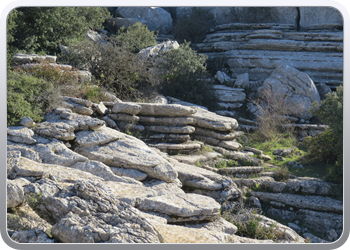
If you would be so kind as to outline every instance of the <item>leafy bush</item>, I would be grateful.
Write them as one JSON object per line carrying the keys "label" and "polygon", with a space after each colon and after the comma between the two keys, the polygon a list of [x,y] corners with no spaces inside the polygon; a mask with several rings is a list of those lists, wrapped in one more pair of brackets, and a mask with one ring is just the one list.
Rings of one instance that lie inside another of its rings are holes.
{"label": "leafy bush", "polygon": [[27,116],[31,117],[36,123],[42,121],[45,111],[50,108],[57,104],[58,96],[56,91],[53,86],[53,84],[42,79],[41,79],[21,73],[9,71],[7,77],[7,126],[19,125],[20,120],[24,117]]}
{"label": "leafy bush", "polygon": [[252,209],[248,209],[241,206],[241,208],[237,211],[225,211],[222,216],[223,218],[232,223],[238,228],[236,234],[243,237],[247,237],[255,239],[265,240],[269,239],[275,241],[277,241],[285,238],[285,233],[277,228],[277,226],[272,223],[270,226],[264,226],[260,223],[261,219],[260,215],[258,215],[256,211]]}
{"label": "leafy bush", "polygon": [[97,7],[22,7],[17,9],[17,17],[13,20],[17,26],[13,35],[15,39],[11,44],[21,50],[31,51],[34,52],[43,51],[49,54],[53,54],[59,51],[58,44],[68,44],[73,41],[83,38],[85,33],[90,29],[95,29],[102,28],[103,23],[110,15],[107,8]]}
{"label": "leafy bush", "polygon": [[143,95],[139,89],[148,87],[157,84],[157,78],[153,71],[150,69],[151,65],[146,60],[140,59],[127,48],[119,46],[118,38],[113,37],[105,37],[106,43],[95,43],[86,39],[76,44],[69,47],[69,52],[63,54],[59,59],[62,63],[67,63],[77,68],[87,70],[91,72],[93,76],[92,83],[104,88],[115,93],[120,99],[135,99],[139,98]]}
{"label": "leafy bush", "polygon": [[215,23],[213,21],[213,17],[209,10],[201,7],[195,7],[191,9],[190,15],[185,15],[178,18],[175,23],[173,29],[174,36],[176,40],[180,42],[189,41],[193,43],[201,43],[205,37],[207,32],[210,28],[214,27]]}
{"label": "leafy bush", "polygon": [[332,164],[329,170],[328,182],[329,181],[342,183],[343,179],[343,86],[339,86],[336,91],[332,93],[328,93],[326,99],[322,101],[320,107],[315,103],[312,110],[312,114],[318,117],[325,124],[329,125],[329,129],[327,129],[313,138],[309,137],[305,138],[304,143],[308,148],[308,155],[321,161]]}
{"label": "leafy bush", "polygon": [[[256,134],[260,136],[262,140],[271,140],[275,139],[279,137],[283,137],[287,134],[292,136],[294,131],[293,122],[289,121],[288,115],[291,111],[283,105],[283,100],[279,100],[271,91],[265,91],[262,96],[263,97],[252,102],[258,107],[259,113],[257,117],[258,127]],[[284,126],[287,124],[291,124],[291,126]]]}
{"label": "leafy bush", "polygon": [[215,95],[211,85],[204,79],[208,76],[206,72],[206,64],[205,64],[207,57],[201,54],[197,54],[196,51],[192,50],[189,42],[186,42],[182,44],[181,43],[178,49],[172,49],[166,52],[159,53],[159,57],[158,66],[163,72],[164,85],[162,87],[163,94],[178,98],[185,101],[191,102],[214,109],[217,107],[217,98]]}
{"label": "leafy bush", "polygon": [[157,35],[154,34],[154,31],[151,31],[147,28],[148,27],[140,22],[138,22],[130,26],[125,30],[124,26],[119,29],[117,33],[117,38],[120,43],[121,46],[124,47],[128,48],[133,52],[138,52],[142,49],[148,47],[153,46],[157,44],[156,39]]}
{"label": "leafy bush", "polygon": [[54,85],[58,85],[69,84],[72,82],[77,82],[78,80],[77,69],[71,69],[73,70],[66,69],[63,67],[56,66],[52,65],[49,63],[41,63],[43,64],[38,64],[32,67],[22,67],[20,66],[14,69],[16,71],[21,71],[31,75],[35,77],[40,78],[53,83]]}

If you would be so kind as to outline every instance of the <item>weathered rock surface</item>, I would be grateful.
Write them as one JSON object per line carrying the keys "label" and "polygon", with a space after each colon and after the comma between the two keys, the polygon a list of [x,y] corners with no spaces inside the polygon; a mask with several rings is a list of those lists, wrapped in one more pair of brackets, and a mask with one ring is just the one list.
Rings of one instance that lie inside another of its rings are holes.
{"label": "weathered rock surface", "polygon": [[192,221],[209,220],[213,220],[219,216],[220,205],[212,198],[201,195],[189,193],[187,194],[176,194],[153,197],[149,198],[145,198],[138,207],[140,210],[153,211],[158,213],[165,214],[170,216],[169,222],[179,222]]}
{"label": "weathered rock surface", "polygon": [[238,124],[236,120],[232,118],[220,116],[212,112],[203,109],[198,107],[193,107],[198,111],[190,116],[196,119],[196,121],[195,125],[202,128],[210,129],[218,131],[227,131],[236,129],[238,126]]}
{"label": "weathered rock surface", "polygon": [[137,19],[137,21],[147,25],[148,29],[152,31],[158,31],[162,34],[167,34],[172,28],[172,19],[170,14],[162,8],[158,7],[118,7],[116,14],[119,16],[126,18],[133,18]]}
{"label": "weathered rock surface", "polygon": [[245,174],[249,174],[262,172],[264,169],[264,167],[252,167],[246,166],[244,167],[231,167],[221,168],[219,169],[219,173],[232,174],[240,173],[240,174],[244,173]]}
{"label": "weathered rock surface", "polygon": [[35,125],[34,130],[34,132],[40,135],[42,135],[55,138],[59,140],[70,141],[68,140],[73,140],[75,137],[74,131],[74,127],[62,122],[53,123],[49,122],[43,122]]}
{"label": "weathered rock surface", "polygon": [[265,80],[263,86],[258,89],[257,94],[262,98],[273,98],[280,103],[282,103],[282,107],[284,107],[289,114],[303,119],[308,119],[312,116],[310,112],[311,104],[316,101],[320,103],[320,97],[317,89],[310,77],[304,73],[297,70],[291,66],[282,64],[278,66],[271,76]]}
{"label": "weathered rock surface", "polygon": [[38,142],[33,138],[32,137],[34,134],[34,132],[30,129],[26,127],[8,127],[7,130],[7,140],[14,142],[28,144],[34,144]]}
{"label": "weathered rock surface", "polygon": [[27,127],[27,128],[31,128],[35,123],[30,117],[23,117],[20,122],[21,125]]}
{"label": "weathered rock surface", "polygon": [[75,151],[91,160],[99,161],[109,166],[136,169],[146,173],[148,176],[168,182],[173,182],[177,178],[177,174],[175,170],[169,162],[159,156],[149,149],[145,143],[131,136],[125,135],[125,138],[110,143],[106,145],[87,148],[81,147],[77,147]]}
{"label": "weathered rock surface", "polygon": [[170,125],[174,126],[179,125],[191,125],[195,123],[195,119],[190,117],[178,117],[174,118],[170,117],[153,117],[139,116],[139,122],[142,124],[153,124]]}
{"label": "weathered rock surface", "polygon": [[39,154],[40,158],[43,163],[55,164],[69,167],[70,166],[78,162],[81,162],[88,161],[88,158],[76,153],[73,151],[69,149],[61,142],[56,140],[51,142],[47,144],[37,144],[34,148],[35,151]]}
{"label": "weathered rock surface", "polygon": [[201,128],[196,128],[194,134],[199,135],[201,135],[214,138],[220,140],[232,140],[244,134],[240,131],[231,132],[230,130],[228,133],[222,133],[207,129]]}
{"label": "weathered rock surface", "polygon": [[161,52],[165,52],[171,49],[178,49],[179,47],[179,45],[177,41],[173,41],[169,40],[147,48],[145,48],[139,51],[138,55],[148,58],[151,57],[157,57],[158,53]]}
{"label": "weathered rock surface", "polygon": [[303,30],[311,30],[328,29],[332,29],[343,26],[343,21],[341,13],[335,8],[329,7],[301,7],[300,10],[300,28]]}
{"label": "weathered rock surface", "polygon": [[100,162],[96,161],[88,161],[86,162],[78,162],[71,166],[69,167],[72,168],[77,169],[82,171],[91,173],[92,174],[102,178],[106,181],[110,181],[126,183],[137,185],[142,185],[142,183],[138,181],[128,177],[121,177],[114,174],[110,167]]}
{"label": "weathered rock surface", "polygon": [[56,122],[63,122],[74,127],[75,131],[83,130],[87,130],[91,129],[92,130],[97,129],[106,124],[105,123],[104,121],[97,118],[93,118],[89,116],[76,114],[77,113],[73,113],[68,109],[59,108],[52,112],[51,112],[45,116],[46,121],[55,123]]}
{"label": "weathered rock surface", "polygon": [[101,127],[93,131],[83,131],[76,133],[76,140],[77,144],[81,147],[95,147],[95,146],[107,144],[114,141],[125,138],[125,134],[116,130],[104,126]]}
{"label": "weathered rock surface", "polygon": [[146,130],[147,130],[150,132],[165,133],[180,134],[191,134],[195,131],[195,127],[187,125],[188,126],[165,126],[157,125],[154,125],[150,126],[144,126]]}
{"label": "weathered rock surface", "polygon": [[12,240],[19,243],[53,243],[55,242],[54,239],[50,239],[48,235],[42,230],[38,229],[33,229],[35,230],[23,231],[19,231],[14,233],[11,237]]}
{"label": "weathered rock surface", "polygon": [[7,180],[7,208],[10,208],[15,207],[22,204],[24,200],[24,193],[22,187],[17,184],[13,181],[9,180]]}
{"label": "weathered rock surface", "polygon": [[299,177],[299,178],[287,180],[286,185],[291,189],[297,192],[299,191],[303,193],[309,194],[322,195],[330,195],[332,194],[332,190],[335,186],[335,185],[316,178],[303,177]]}
{"label": "weathered rock surface", "polygon": [[205,153],[197,155],[179,155],[169,156],[172,158],[180,162],[189,164],[196,165],[198,161],[199,162],[204,162],[214,160],[219,157],[221,156],[221,154],[214,152],[205,152]]}
{"label": "weathered rock surface", "polygon": [[292,194],[277,193],[277,194],[273,193],[257,192],[251,191],[252,195],[257,197],[261,200],[267,202],[271,201],[275,201],[280,202],[286,205],[291,206],[302,209],[310,209],[323,212],[328,212],[343,213],[343,202],[327,197],[317,196],[303,196]]}
{"label": "weathered rock surface", "polygon": [[96,242],[123,243],[153,243],[164,241],[158,232],[136,209],[108,194],[103,186],[98,182],[92,182],[82,181],[66,188],[60,187],[60,190],[54,183],[40,184],[38,183],[27,186],[26,193],[39,193],[44,188],[51,189],[51,194],[47,194],[44,190],[40,199],[39,210],[44,211],[50,215],[56,223],[52,228],[51,232],[54,238],[62,242],[69,243],[92,243]]}
{"label": "weathered rock surface", "polygon": [[115,167],[110,167],[111,170],[114,174],[119,176],[132,178],[136,180],[141,181],[147,178],[147,174],[142,172],[135,169],[130,169]]}
{"label": "weathered rock surface", "polygon": [[237,232],[237,227],[231,223],[227,221],[221,217],[217,218],[219,219],[213,221],[201,223],[191,224],[189,223],[185,223],[184,226],[189,228],[193,228],[204,229],[215,232],[220,232],[228,234],[233,235]]}
{"label": "weathered rock surface", "polygon": [[112,110],[110,110],[114,113],[123,113],[133,115],[135,115],[139,113],[141,109],[141,106],[135,103],[127,102],[116,102],[113,106]]}
{"label": "weathered rock surface", "polygon": [[139,113],[140,116],[176,116],[174,117],[183,116],[188,116],[195,113],[197,111],[192,107],[188,107],[176,104],[168,104],[148,103],[138,103],[138,105],[142,107]]}

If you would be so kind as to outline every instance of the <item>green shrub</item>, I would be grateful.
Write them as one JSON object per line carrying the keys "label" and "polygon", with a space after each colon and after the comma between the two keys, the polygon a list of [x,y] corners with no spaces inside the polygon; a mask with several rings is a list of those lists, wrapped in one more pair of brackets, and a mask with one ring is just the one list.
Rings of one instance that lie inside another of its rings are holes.
{"label": "green shrub", "polygon": [[329,125],[329,129],[327,129],[313,138],[309,137],[304,139],[304,144],[308,149],[308,156],[330,164],[328,181],[342,183],[343,177],[343,86],[339,86],[335,92],[327,94],[326,100],[321,101],[320,107],[316,104],[313,105],[312,114],[316,116],[325,124]]}
{"label": "green shrub", "polygon": [[138,52],[142,49],[148,47],[153,46],[157,44],[156,39],[157,35],[154,34],[154,31],[151,31],[147,28],[148,27],[140,22],[138,22],[129,27],[126,30],[124,26],[119,29],[117,33],[117,38],[121,46],[124,47],[128,48],[133,52]]}
{"label": "green shrub", "polygon": [[77,69],[75,69],[69,70],[62,67],[54,66],[49,63],[45,63],[41,64],[38,64],[34,66],[29,68],[20,66],[13,70],[20,72],[26,72],[26,73],[35,77],[43,79],[56,85],[70,84],[72,82],[77,82],[78,80]]}
{"label": "green shrub", "polygon": [[172,49],[166,52],[159,53],[159,57],[158,66],[163,72],[164,83],[161,90],[164,95],[168,95],[186,101],[205,106],[211,109],[217,109],[217,98],[210,83],[207,82],[205,78],[208,77],[206,70],[206,63],[207,56],[200,54],[190,48],[189,43],[185,42],[177,49]]}
{"label": "green shrub", "polygon": [[173,28],[173,31],[175,39],[180,42],[189,41],[193,43],[201,43],[205,37],[208,30],[214,27],[215,23],[213,21],[213,16],[210,12],[210,10],[199,7],[191,8],[191,12],[187,15],[177,18]]}
{"label": "green shrub", "polygon": [[285,233],[272,223],[272,224],[268,226],[264,226],[260,223],[261,219],[260,215],[258,215],[256,211],[252,209],[249,209],[242,207],[237,211],[225,211],[222,216],[223,218],[232,223],[237,227],[236,235],[244,237],[248,237],[253,239],[268,240],[269,239],[275,241],[286,239]]}
{"label": "green shrub", "polygon": [[20,120],[24,117],[27,116],[31,117],[35,122],[39,122],[43,120],[43,116],[46,110],[52,108],[56,104],[55,100],[59,100],[58,99],[57,93],[53,86],[53,84],[42,79],[41,79],[21,73],[9,71],[7,77],[7,126],[19,125]]}
{"label": "green shrub", "polygon": [[59,52],[58,44],[68,44],[73,41],[83,38],[85,33],[90,29],[96,29],[101,28],[104,21],[110,17],[110,15],[107,8],[97,7],[22,7],[15,10],[17,13],[17,17],[13,20],[17,26],[13,36],[15,40],[11,44],[21,50],[31,51],[34,52],[43,51],[49,54],[53,54]]}
{"label": "green shrub", "polygon": [[109,91],[114,92],[117,96],[123,100],[134,100],[142,97],[142,92],[139,90],[157,84],[157,78],[150,69],[152,63],[139,58],[127,48],[120,46],[117,38],[113,37],[105,37],[106,43],[95,43],[86,39],[75,44],[69,47],[69,52],[65,53],[58,58],[60,62],[69,64],[77,68],[87,70],[91,72],[93,77],[92,83]]}

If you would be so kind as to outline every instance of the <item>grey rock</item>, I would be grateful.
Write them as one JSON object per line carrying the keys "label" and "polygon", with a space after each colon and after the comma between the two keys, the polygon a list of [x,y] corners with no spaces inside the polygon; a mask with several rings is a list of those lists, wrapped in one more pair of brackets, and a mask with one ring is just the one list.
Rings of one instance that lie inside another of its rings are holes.
{"label": "grey rock", "polygon": [[55,112],[51,112],[45,116],[46,121],[55,123],[56,122],[63,122],[74,127],[75,131],[80,130],[87,130],[91,129],[92,130],[97,129],[106,124],[105,123],[104,121],[97,118],[93,118],[89,116],[76,114],[77,113],[73,113],[68,109],[56,109]]}
{"label": "grey rock", "polygon": [[148,176],[168,182],[173,182],[177,178],[177,174],[173,167],[164,159],[159,156],[149,149],[149,147],[143,142],[131,136],[125,135],[125,138],[112,142],[107,145],[91,147],[90,148],[78,147],[74,150],[78,153],[87,157],[91,160],[99,161],[111,167],[119,167],[135,169],[139,170],[147,174]]}
{"label": "grey rock", "polygon": [[10,180],[7,180],[7,208],[10,208],[18,206],[22,204],[24,200],[24,193],[22,187]]}
{"label": "grey rock", "polygon": [[237,91],[236,89],[232,88],[231,89],[221,90],[216,89],[215,92],[220,102],[236,103],[240,103],[244,102],[246,98],[246,94],[243,92],[239,90]]}
{"label": "grey rock", "polygon": [[332,242],[338,239],[338,236],[335,230],[333,229],[332,229],[328,231],[324,234],[324,238],[329,241]]}
{"label": "grey rock", "polygon": [[243,174],[241,173],[246,174],[259,173],[263,171],[264,171],[264,167],[252,167],[247,166],[243,167],[231,167],[221,168],[219,169],[219,173],[232,174],[238,174],[236,173]]}
{"label": "grey rock", "polygon": [[195,113],[196,111],[197,110],[192,107],[187,107],[182,105],[176,104],[167,104],[147,103],[138,103],[138,105],[142,108],[140,112],[139,113],[140,116],[177,116],[175,117],[182,116],[187,116]]}
{"label": "grey rock", "polygon": [[[271,177],[265,176],[260,177],[251,179],[234,179],[233,182],[239,186],[246,186],[251,188],[254,187],[254,188],[258,186],[259,187],[261,183],[270,182],[274,182],[274,179]],[[256,195],[252,194],[257,197],[261,200],[260,196]]]}
{"label": "grey rock", "polygon": [[298,162],[296,161],[292,162],[294,161],[289,161],[288,164],[290,167],[295,168],[304,168],[303,165],[302,165]]}
{"label": "grey rock", "polygon": [[106,107],[103,103],[104,102],[100,102],[96,107],[96,112],[101,115],[105,115],[108,111],[108,109]]}
{"label": "grey rock", "polygon": [[303,236],[304,238],[309,240],[311,244],[312,243],[330,243],[330,242],[320,238],[310,233],[304,233]]}
{"label": "grey rock", "polygon": [[110,167],[111,170],[114,174],[119,176],[132,178],[139,181],[145,180],[147,178],[147,174],[142,172],[135,169],[129,169],[114,167]]}
{"label": "grey rock", "polygon": [[177,41],[173,41],[169,40],[158,44],[157,45],[142,49],[138,53],[139,56],[147,58],[153,58],[157,57],[158,53],[162,52],[163,53],[168,51],[169,50],[174,49],[178,49],[179,47],[179,45]]}
{"label": "grey rock", "polygon": [[240,131],[236,131],[230,132],[232,131],[227,131],[226,133],[218,132],[208,129],[197,127],[194,133],[194,134],[199,135],[201,135],[218,139],[219,140],[232,140],[244,134]]}
{"label": "grey rock", "polygon": [[185,222],[184,226],[189,228],[193,228],[204,229],[215,232],[220,232],[228,234],[233,235],[237,232],[237,227],[231,223],[227,221],[221,217],[217,218],[219,219],[209,222],[192,224],[186,223]]}
{"label": "grey rock", "polygon": [[328,86],[323,82],[322,82],[317,85],[316,86],[320,95],[320,99],[322,100],[326,99],[326,95],[329,93],[332,93],[332,91],[330,87]]}
{"label": "grey rock", "polygon": [[301,228],[297,225],[293,223],[288,223],[288,227],[292,228],[293,230],[297,232],[301,232]]}
{"label": "grey rock", "polygon": [[219,115],[224,116],[235,118],[236,117],[236,113],[235,111],[231,111],[224,110],[220,111],[215,111],[215,113]]}
{"label": "grey rock", "polygon": [[249,199],[250,201],[250,205],[257,208],[261,209],[261,204],[258,198],[253,196],[252,195]]}
{"label": "grey rock", "polygon": [[133,123],[137,123],[139,121],[139,117],[134,115],[125,114],[121,113],[117,114],[109,114],[108,117],[117,122],[123,121],[124,122]]}
{"label": "grey rock", "polygon": [[168,12],[163,9],[159,7],[118,7],[116,14],[121,17],[128,18],[133,18],[138,19],[138,21],[143,23],[147,25],[148,29],[152,31],[158,31],[162,34],[167,34],[172,28],[172,20],[171,16]]}
{"label": "grey rock", "polygon": [[182,185],[181,181],[178,179],[176,179],[176,181],[172,183],[169,183],[162,181],[154,179],[152,179],[143,182],[144,186],[151,188],[151,189],[156,191],[159,197],[160,196],[174,194],[184,194],[185,192],[181,189]]}
{"label": "grey rock", "polygon": [[162,151],[177,151],[181,152],[186,151],[196,151],[202,148],[203,144],[201,143],[194,142],[190,141],[182,143],[178,144],[170,143],[165,143],[149,144],[151,147],[159,149]]}
{"label": "grey rock", "polygon": [[74,130],[75,130],[73,126],[67,124],[62,122],[53,123],[49,122],[43,122],[35,125],[34,130],[34,132],[40,135],[56,138],[56,139],[61,140],[67,141],[72,140],[75,138]]}
{"label": "grey rock", "polygon": [[21,152],[19,151],[8,151],[7,154],[7,178],[13,179],[15,178],[15,174],[13,174],[13,171],[17,164],[19,164],[21,156]]}
{"label": "grey rock", "polygon": [[101,127],[93,131],[81,131],[77,133],[76,134],[76,141],[79,147],[94,147],[100,145],[104,145],[117,140],[125,138],[125,134],[116,130],[104,126]]}
{"label": "grey rock", "polygon": [[[8,144],[7,146],[7,150],[8,152],[19,151],[21,156],[25,157],[34,161],[41,162],[43,162],[42,161],[39,155],[34,149],[34,147],[30,147],[18,144]],[[10,156],[8,154],[8,160]]]}
{"label": "grey rock", "polygon": [[64,96],[63,99],[68,102],[72,102],[73,103],[82,105],[88,108],[92,107],[92,103],[91,101],[79,98],[70,97],[66,96]]}
{"label": "grey rock", "polygon": [[145,129],[151,132],[163,133],[180,134],[191,134],[195,131],[195,127],[187,125],[185,126],[170,126],[154,125],[150,126],[144,125]]}
{"label": "grey rock", "polygon": [[271,193],[257,192],[252,192],[252,195],[256,196],[261,200],[266,202],[271,201],[275,201],[283,203],[287,205],[302,209],[309,209],[324,212],[331,212],[342,213],[343,209],[343,202],[327,197],[317,196],[303,196],[292,194]]}
{"label": "grey rock", "polygon": [[169,156],[172,158],[180,162],[189,164],[196,165],[197,162],[205,162],[209,161],[214,160],[219,157],[223,155],[220,154],[215,152],[205,152],[205,153],[197,155],[179,155]]}
{"label": "grey rock", "polygon": [[145,129],[145,127],[141,125],[127,122],[118,122],[118,125],[122,131],[129,132],[143,132]]}
{"label": "grey rock", "polygon": [[14,142],[28,144],[33,144],[37,143],[37,141],[31,137],[34,135],[34,132],[30,129],[26,127],[8,127],[7,130],[7,140]]}
{"label": "grey rock", "polygon": [[241,88],[248,88],[249,86],[249,74],[247,73],[242,74],[238,75],[234,85],[236,86],[234,87]]}
{"label": "grey rock", "polygon": [[27,127],[27,128],[31,128],[35,123],[30,117],[23,117],[20,122],[21,125]]}
{"label": "grey rock", "polygon": [[278,182],[264,181],[259,183],[259,188],[267,190],[270,192],[279,193],[283,192],[287,185],[283,182]]}
{"label": "grey rock", "polygon": [[86,105],[79,104],[72,102],[63,102],[63,105],[67,108],[71,109],[74,112],[81,115],[86,115],[88,116],[93,114],[93,112],[92,108],[88,107],[84,106]]}
{"label": "grey rock", "polygon": [[176,125],[191,125],[195,123],[195,119],[190,117],[178,117],[174,118],[170,117],[155,117],[139,116],[139,122],[144,125],[149,124],[171,125],[173,126]]}
{"label": "grey rock", "polygon": [[65,166],[70,166],[76,163],[77,162],[81,162],[88,161],[88,158],[85,157],[76,153],[65,146],[62,142],[56,141],[52,141],[51,143],[45,144],[37,144],[34,148],[34,149],[39,155],[43,163],[55,164]]}
{"label": "grey rock", "polygon": [[221,147],[231,150],[238,150],[242,148],[242,145],[239,143],[235,141],[221,141],[218,146]]}
{"label": "grey rock", "polygon": [[38,63],[46,61],[51,63],[55,63],[57,58],[58,57],[50,55],[42,56],[44,55],[30,54],[23,54],[19,53],[11,57],[13,58],[14,64],[21,65],[23,64],[35,62]]}
{"label": "grey rock", "polygon": [[[243,104],[241,103],[232,103],[222,102],[218,102],[218,104],[220,107],[221,108],[229,110],[232,109],[237,109],[243,106]],[[221,115],[220,113],[219,115]]]}
{"label": "grey rock", "polygon": [[149,198],[145,198],[141,203],[138,208],[141,210],[148,210],[157,212],[169,215],[171,219],[167,222],[178,222],[208,220],[212,220],[218,217],[220,208],[220,205],[212,198],[196,194],[187,193],[189,194],[176,194],[154,197]]}
{"label": "grey rock", "polygon": [[221,147],[213,147],[213,149],[219,152],[227,157],[227,158],[239,161],[240,162],[245,165],[250,164],[248,165],[259,166],[262,164],[262,160],[250,156],[242,152],[227,150]]}
{"label": "grey rock", "polygon": [[311,118],[312,116],[310,112],[311,104],[316,101],[320,103],[320,97],[317,90],[316,86],[308,75],[299,71],[291,66],[282,64],[273,72],[269,78],[265,80],[263,86],[259,88],[257,92],[259,97],[264,98],[275,98],[278,102],[282,103],[282,107],[284,107],[289,114],[300,118],[307,119]]}
{"label": "grey rock", "polygon": [[106,122],[106,126],[107,124],[110,128],[114,129],[119,130],[118,126],[117,125],[112,119],[107,116],[105,116],[101,118],[102,120]]}
{"label": "grey rock", "polygon": [[135,103],[127,102],[118,102],[114,104],[112,110],[110,110],[114,113],[123,113],[127,114],[134,115],[138,114],[141,110],[141,106]]}
{"label": "grey rock", "polygon": [[326,29],[333,29],[337,27],[342,27],[343,25],[343,21],[341,13],[335,8],[331,7],[301,7],[300,10],[300,28],[303,30]]}
{"label": "grey rock", "polygon": [[142,183],[132,178],[126,177],[122,177],[115,175],[111,169],[106,165],[100,162],[96,161],[89,161],[87,162],[78,162],[71,166],[69,167],[76,169],[86,172],[88,172],[92,174],[102,178],[106,181],[110,181],[126,183],[137,185],[142,185]]}
{"label": "grey rock", "polygon": [[39,229],[35,229],[33,230],[27,231],[23,231],[15,232],[11,237],[12,240],[19,243],[55,243],[54,239],[50,239],[48,235],[43,231]]}
{"label": "grey rock", "polygon": [[292,148],[285,149],[281,148],[274,150],[273,154],[276,155],[285,156],[289,156],[293,153],[294,153],[296,149],[295,147],[290,147]]}
{"label": "grey rock", "polygon": [[293,191],[300,192],[307,194],[326,195],[331,195],[332,193],[332,188],[336,187],[336,185],[322,180],[317,178],[303,177],[299,177],[295,179],[291,179],[287,180],[286,184],[289,188],[293,190]]}
{"label": "grey rock", "polygon": [[194,108],[198,111],[196,113],[191,115],[190,117],[192,117],[196,119],[196,126],[203,128],[210,129],[218,131],[227,131],[235,129],[239,126],[238,125],[237,121],[233,118],[226,117],[220,116],[212,112],[196,107]]}
{"label": "grey rock", "polygon": [[222,84],[226,82],[229,82],[234,81],[224,72],[218,71],[215,76],[216,79]]}

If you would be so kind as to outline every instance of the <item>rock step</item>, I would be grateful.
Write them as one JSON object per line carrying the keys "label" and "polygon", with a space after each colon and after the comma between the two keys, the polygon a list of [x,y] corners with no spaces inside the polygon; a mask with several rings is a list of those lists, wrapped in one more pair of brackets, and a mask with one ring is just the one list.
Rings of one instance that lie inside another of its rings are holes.
{"label": "rock step", "polygon": [[261,166],[263,162],[261,159],[259,159],[249,156],[247,153],[229,150],[226,149],[221,147],[214,146],[213,149],[214,150],[224,155],[229,159],[235,160],[242,164],[242,165]]}
{"label": "rock step", "polygon": [[253,54],[251,50],[231,50],[224,53],[212,52],[214,53],[203,53],[209,56],[209,58],[220,58],[224,57],[232,73],[231,77],[236,78],[239,74],[248,73],[250,82],[268,78],[271,74],[278,66],[282,61],[309,75],[315,83],[325,82],[328,86],[333,80],[341,80],[343,75],[343,62],[342,53],[330,52],[295,52],[291,53],[287,51],[274,51],[254,50]]}
{"label": "rock step", "polygon": [[172,158],[180,162],[189,164],[196,165],[198,162],[202,164],[216,159],[222,157],[222,154],[215,152],[205,152],[205,153],[198,155],[194,154],[190,155],[177,155],[169,156]]}
{"label": "rock step", "polygon": [[241,174],[248,174],[259,173],[263,171],[264,171],[264,167],[263,167],[246,166],[242,167],[234,167],[220,168],[217,173],[230,175]]}
{"label": "rock step", "polygon": [[240,187],[245,186],[249,187],[250,188],[255,188],[261,184],[263,182],[275,182],[275,181],[272,177],[266,176],[262,176],[260,177],[248,179],[247,178],[237,179],[233,179],[232,181]]}
{"label": "rock step", "polygon": [[178,151],[185,152],[196,151],[200,150],[203,146],[203,144],[202,142],[198,142],[188,141],[180,144],[168,143],[147,144],[149,145],[148,146],[156,148],[166,152]]}
{"label": "rock step", "polygon": [[343,211],[343,202],[328,197],[318,196],[312,196],[310,195],[304,196],[293,194],[276,193],[258,192],[252,191],[251,194],[256,197],[260,199],[261,201],[269,203],[271,201],[283,203],[283,204],[301,209],[309,209],[323,212],[327,212],[342,213]]}

